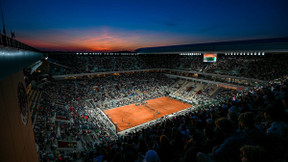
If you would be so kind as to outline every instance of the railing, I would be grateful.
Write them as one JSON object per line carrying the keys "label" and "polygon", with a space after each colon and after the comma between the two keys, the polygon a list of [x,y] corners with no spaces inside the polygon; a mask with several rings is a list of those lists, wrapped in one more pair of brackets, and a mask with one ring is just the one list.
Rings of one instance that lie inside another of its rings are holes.
{"label": "railing", "polygon": [[102,121],[104,125],[105,124],[109,129],[110,127],[110,129],[118,139],[117,130],[116,123],[115,125],[109,117],[107,117],[107,116],[101,109],[97,108],[96,107],[97,112],[99,112],[101,116],[102,117],[103,117]]}
{"label": "railing", "polygon": [[5,47],[11,47],[21,49],[33,51],[40,51],[37,49],[32,47],[21,42],[16,40],[4,35],[0,34],[0,45],[1,45]]}

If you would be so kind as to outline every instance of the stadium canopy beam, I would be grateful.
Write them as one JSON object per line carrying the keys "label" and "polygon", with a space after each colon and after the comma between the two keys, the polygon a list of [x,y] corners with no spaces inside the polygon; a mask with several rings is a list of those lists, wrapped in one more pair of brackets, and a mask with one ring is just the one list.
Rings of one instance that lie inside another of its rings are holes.
{"label": "stadium canopy beam", "polygon": [[9,47],[1,47],[0,50],[0,79],[3,79],[10,75],[23,69],[28,67],[30,65],[44,58],[44,55],[38,51],[34,51],[19,49],[17,49]]}
{"label": "stadium canopy beam", "polygon": [[134,50],[139,54],[176,54],[188,52],[203,53],[208,53],[212,52],[216,53],[237,52],[288,52],[288,37],[284,37],[280,38],[261,39],[249,40],[232,41],[218,42],[203,43],[191,44],[179,45],[165,46],[153,47],[141,48]]}

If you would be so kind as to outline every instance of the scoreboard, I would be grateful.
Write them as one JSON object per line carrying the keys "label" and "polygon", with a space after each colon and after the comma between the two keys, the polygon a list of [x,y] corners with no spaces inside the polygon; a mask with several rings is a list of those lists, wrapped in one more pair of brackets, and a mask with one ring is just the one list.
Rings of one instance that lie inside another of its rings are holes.
{"label": "scoreboard", "polygon": [[203,62],[216,62],[217,60],[217,54],[213,53],[207,53],[209,54],[204,54],[203,57]]}

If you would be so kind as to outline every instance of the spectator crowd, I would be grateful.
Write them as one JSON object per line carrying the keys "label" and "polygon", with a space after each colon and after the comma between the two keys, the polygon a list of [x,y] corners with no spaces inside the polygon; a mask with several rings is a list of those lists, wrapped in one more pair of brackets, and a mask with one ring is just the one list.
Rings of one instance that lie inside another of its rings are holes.
{"label": "spectator crowd", "polygon": [[125,56],[80,56],[78,55],[73,56],[65,54],[63,55],[53,55],[49,56],[50,68],[50,74],[60,75],[67,74],[92,73],[99,72],[121,71],[145,69],[161,68],[176,69],[191,71],[235,76],[265,80],[273,80],[287,74],[284,72],[288,70],[288,66],[285,61],[288,60],[288,56],[284,54],[278,55],[267,54],[264,56],[255,55],[251,56],[243,55],[231,56],[220,54],[217,57],[217,61],[213,63],[209,62],[203,62],[203,55],[191,56],[169,55],[153,55],[145,56],[147,55]]}
{"label": "spectator crowd", "polygon": [[[266,85],[239,92],[216,87],[212,85],[170,78],[161,73],[149,72],[135,72],[133,73],[124,73],[102,77],[86,78],[70,80],[54,80],[40,88],[42,95],[40,105],[36,111],[34,130],[35,139],[40,161],[115,161],[120,162],[165,161],[197,161],[201,162],[220,161],[270,161],[287,161],[288,146],[288,115],[288,82],[287,77],[283,77]],[[168,92],[198,104],[197,109],[188,109],[185,113],[181,113],[168,117],[162,117],[159,121],[131,131],[124,134],[116,134],[110,121],[102,114],[103,110],[136,103],[141,101],[165,96]],[[239,57],[239,61],[228,57],[221,57],[219,62],[210,64],[202,63],[199,55],[185,61],[179,56],[173,65],[161,64],[161,67],[202,71],[203,72],[250,77],[267,80],[282,76],[287,68],[287,64],[281,64],[281,60],[272,58]],[[146,58],[134,57],[119,59],[107,57],[100,58],[92,56],[78,56],[76,60],[73,56],[69,61],[63,61],[67,58],[59,55],[51,66],[51,73],[56,74],[83,73],[87,72],[132,70],[157,67],[157,59],[147,62]],[[205,104],[213,99],[218,100],[217,104]]]}

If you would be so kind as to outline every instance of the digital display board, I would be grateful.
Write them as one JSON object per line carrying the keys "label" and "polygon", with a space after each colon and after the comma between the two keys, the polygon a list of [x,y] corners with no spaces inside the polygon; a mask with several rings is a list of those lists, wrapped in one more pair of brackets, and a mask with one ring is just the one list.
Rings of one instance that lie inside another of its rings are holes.
{"label": "digital display board", "polygon": [[216,62],[217,60],[217,54],[209,53],[211,54],[204,54],[203,57],[203,62]]}

